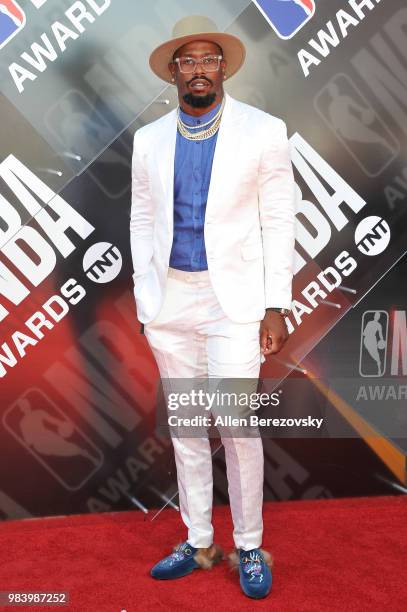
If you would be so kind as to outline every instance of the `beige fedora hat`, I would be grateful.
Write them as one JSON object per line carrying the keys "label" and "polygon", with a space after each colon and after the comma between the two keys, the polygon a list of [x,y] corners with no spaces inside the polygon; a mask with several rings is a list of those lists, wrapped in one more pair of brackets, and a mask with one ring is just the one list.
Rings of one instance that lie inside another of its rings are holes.
{"label": "beige fedora hat", "polygon": [[171,74],[169,70],[168,65],[172,60],[174,52],[180,47],[189,42],[195,40],[207,40],[211,42],[216,43],[222,48],[223,56],[227,63],[226,70],[226,78],[230,77],[238,71],[242,65],[244,61],[246,53],[245,47],[239,38],[233,35],[219,32],[215,24],[210,18],[203,16],[187,16],[176,23],[173,29],[173,38],[158,46],[151,54],[149,60],[150,67],[155,74],[166,82],[171,83]]}

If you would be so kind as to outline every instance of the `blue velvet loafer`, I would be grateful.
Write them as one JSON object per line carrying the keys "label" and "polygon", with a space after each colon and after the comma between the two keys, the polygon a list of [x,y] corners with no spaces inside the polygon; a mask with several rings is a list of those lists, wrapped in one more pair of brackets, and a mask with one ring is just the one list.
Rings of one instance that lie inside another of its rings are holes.
{"label": "blue velvet loafer", "polygon": [[271,569],[273,564],[273,560],[271,554],[264,550],[259,548],[246,551],[241,549],[233,551],[229,556],[229,560],[232,566],[239,569],[240,583],[242,589],[245,595],[252,598],[258,599],[266,597],[270,592],[272,584],[272,574]]}
{"label": "blue velvet loafer", "polygon": [[223,558],[223,550],[218,546],[213,544],[208,548],[195,548],[186,541],[175,546],[172,553],[161,560],[151,569],[151,576],[157,579],[176,579],[188,575],[195,569],[210,569]]}

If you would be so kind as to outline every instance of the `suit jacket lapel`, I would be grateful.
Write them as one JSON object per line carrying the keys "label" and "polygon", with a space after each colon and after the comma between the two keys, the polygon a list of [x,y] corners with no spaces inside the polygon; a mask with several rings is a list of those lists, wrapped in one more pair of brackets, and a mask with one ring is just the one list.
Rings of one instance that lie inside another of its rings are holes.
{"label": "suit jacket lapel", "polygon": [[158,143],[156,154],[157,164],[163,190],[168,224],[171,233],[173,229],[173,205],[174,183],[174,168],[177,128],[177,111],[175,109],[166,115],[164,124],[161,128],[162,132],[162,136]]}
{"label": "suit jacket lapel", "polygon": [[206,209],[206,215],[210,214],[217,202],[222,200],[222,195],[233,176],[234,156],[239,149],[239,140],[241,137],[240,125],[245,118],[246,114],[239,102],[225,92],[226,101],[218,134],[213,161],[210,184]]}

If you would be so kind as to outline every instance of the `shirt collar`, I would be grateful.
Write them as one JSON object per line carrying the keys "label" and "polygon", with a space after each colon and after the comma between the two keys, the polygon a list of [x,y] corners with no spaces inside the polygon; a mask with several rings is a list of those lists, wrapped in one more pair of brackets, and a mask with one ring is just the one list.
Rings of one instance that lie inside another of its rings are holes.
{"label": "shirt collar", "polygon": [[221,102],[210,111],[202,115],[197,117],[186,113],[180,108],[180,116],[183,122],[187,125],[196,126],[194,125],[199,125],[211,120],[216,114],[221,106]]}

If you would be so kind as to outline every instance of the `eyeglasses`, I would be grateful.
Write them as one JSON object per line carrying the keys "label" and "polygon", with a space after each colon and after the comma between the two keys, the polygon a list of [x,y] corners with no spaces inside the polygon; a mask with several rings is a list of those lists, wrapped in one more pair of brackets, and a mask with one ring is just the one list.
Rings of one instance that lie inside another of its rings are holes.
{"label": "eyeglasses", "polygon": [[178,64],[180,72],[185,74],[194,73],[197,63],[201,63],[206,73],[207,72],[214,72],[219,70],[220,65],[220,61],[224,57],[221,55],[209,55],[197,60],[197,59],[190,57],[184,57],[176,58],[172,61]]}

